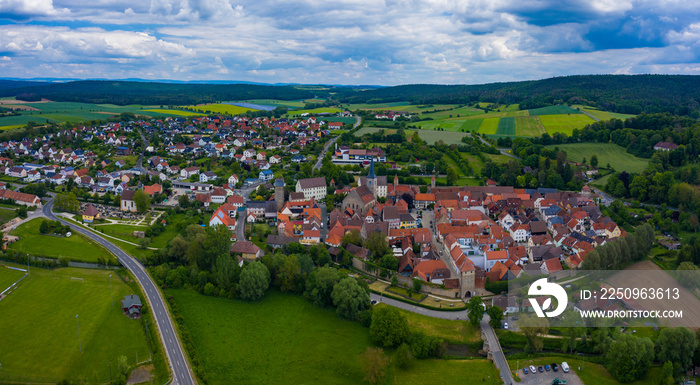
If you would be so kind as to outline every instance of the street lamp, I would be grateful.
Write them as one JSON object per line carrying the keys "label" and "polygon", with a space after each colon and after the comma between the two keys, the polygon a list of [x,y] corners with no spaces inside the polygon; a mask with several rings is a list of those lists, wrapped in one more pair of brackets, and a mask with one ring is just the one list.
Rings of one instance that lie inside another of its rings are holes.
{"label": "street lamp", "polygon": [[80,338],[79,321],[79,315],[76,315],[77,327],[78,331],[79,345],[79,349],[80,353],[82,351]]}

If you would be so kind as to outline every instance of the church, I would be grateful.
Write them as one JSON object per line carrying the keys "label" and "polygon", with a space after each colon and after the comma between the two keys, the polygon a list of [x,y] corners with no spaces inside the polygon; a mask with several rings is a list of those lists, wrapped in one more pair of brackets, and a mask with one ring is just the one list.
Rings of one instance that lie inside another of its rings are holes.
{"label": "church", "polygon": [[379,197],[383,191],[383,197],[386,197],[387,191],[387,180],[386,176],[381,177],[377,177],[374,170],[374,160],[372,159],[370,163],[370,168],[367,177],[360,177],[359,186],[351,191],[344,199],[341,206],[343,211],[349,208],[363,216],[376,204],[378,195]]}

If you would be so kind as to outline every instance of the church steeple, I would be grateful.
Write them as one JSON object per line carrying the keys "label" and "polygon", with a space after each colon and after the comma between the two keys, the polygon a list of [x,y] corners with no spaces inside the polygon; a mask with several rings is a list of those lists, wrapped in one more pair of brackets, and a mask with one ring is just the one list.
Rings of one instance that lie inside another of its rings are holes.
{"label": "church steeple", "polygon": [[369,173],[367,177],[370,178],[376,178],[376,177],[374,169],[374,158],[373,155],[371,159]]}

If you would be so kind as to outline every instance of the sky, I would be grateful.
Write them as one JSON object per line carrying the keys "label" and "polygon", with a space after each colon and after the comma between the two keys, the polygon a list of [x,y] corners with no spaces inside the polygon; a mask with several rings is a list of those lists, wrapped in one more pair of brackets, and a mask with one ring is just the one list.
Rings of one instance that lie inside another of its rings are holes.
{"label": "sky", "polygon": [[700,1],[679,0],[421,0],[252,0],[0,0],[0,77],[27,78],[218,80],[282,83],[369,85],[390,85],[424,83],[451,84],[475,84],[536,79],[579,74],[700,74]]}

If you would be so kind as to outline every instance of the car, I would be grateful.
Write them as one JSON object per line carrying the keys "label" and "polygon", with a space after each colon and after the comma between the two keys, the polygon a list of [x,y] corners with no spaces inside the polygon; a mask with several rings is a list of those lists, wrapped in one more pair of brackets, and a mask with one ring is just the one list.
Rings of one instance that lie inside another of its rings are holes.
{"label": "car", "polygon": [[544,368],[546,372],[549,372],[550,370],[550,365],[545,365]]}
{"label": "car", "polygon": [[529,368],[532,374],[533,372],[533,374],[536,373],[536,368],[532,365],[530,365]]}
{"label": "car", "polygon": [[561,365],[561,367],[564,373],[568,373],[569,371],[569,366],[567,362],[562,362]]}
{"label": "car", "polygon": [[558,365],[556,363],[552,363],[551,366],[551,367],[554,372],[558,372]]}
{"label": "car", "polygon": [[503,327],[504,329],[508,329],[508,324],[509,323],[505,322]]}
{"label": "car", "polygon": [[379,302],[376,300],[372,300],[371,303],[373,305],[375,305]]}
{"label": "car", "polygon": [[542,373],[544,372],[543,368],[544,367],[540,366],[539,365],[538,370],[541,374]]}
{"label": "car", "polygon": [[523,368],[523,373],[527,375],[529,372],[528,373],[528,368],[526,367]]}

